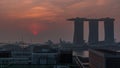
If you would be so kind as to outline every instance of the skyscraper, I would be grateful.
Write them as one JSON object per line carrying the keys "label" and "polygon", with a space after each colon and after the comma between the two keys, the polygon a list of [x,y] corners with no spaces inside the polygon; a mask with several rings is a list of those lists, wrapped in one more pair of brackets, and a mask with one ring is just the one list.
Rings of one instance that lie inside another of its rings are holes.
{"label": "skyscraper", "polygon": [[70,21],[74,21],[74,32],[73,43],[76,44],[82,45],[84,42],[84,34],[83,36],[84,28],[84,18],[80,18],[76,17],[78,18],[68,19]]}
{"label": "skyscraper", "polygon": [[114,41],[114,19],[110,18],[106,18],[104,21],[105,34],[105,42],[108,43],[113,43]]}
{"label": "skyscraper", "polygon": [[89,41],[88,39],[89,44],[93,44],[98,43],[98,20],[96,19],[90,19],[89,22]]}

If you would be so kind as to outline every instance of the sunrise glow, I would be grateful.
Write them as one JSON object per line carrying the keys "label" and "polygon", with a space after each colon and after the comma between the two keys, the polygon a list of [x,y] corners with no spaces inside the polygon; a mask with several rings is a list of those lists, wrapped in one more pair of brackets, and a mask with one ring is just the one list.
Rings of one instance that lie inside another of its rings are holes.
{"label": "sunrise glow", "polygon": [[[119,6],[120,8],[119,2],[120,4],[120,0],[68,0],[70,1],[66,0],[0,0],[0,29],[1,33],[0,38],[3,39],[11,39],[11,38],[15,39],[18,37],[18,33],[21,33],[26,36],[25,37],[27,40],[32,35],[39,37],[44,41],[50,39],[56,40],[60,37],[65,38],[63,39],[72,41],[73,31],[73,23],[68,22],[66,19],[71,18],[79,17],[94,18],[100,18],[111,17],[116,19],[115,22],[115,39],[120,40],[120,31],[118,30],[120,25],[119,20],[120,22],[120,16],[119,12],[120,12]],[[85,37],[87,36],[87,32],[85,32]],[[86,31],[89,31],[87,30],[89,29],[85,28]],[[100,34],[100,37],[102,37],[102,34]],[[8,33],[9,35],[9,36],[7,35]],[[86,24],[85,27],[87,26]],[[103,27],[102,25],[101,27]],[[100,33],[102,33],[101,31]],[[86,37],[85,39],[87,39]]]}

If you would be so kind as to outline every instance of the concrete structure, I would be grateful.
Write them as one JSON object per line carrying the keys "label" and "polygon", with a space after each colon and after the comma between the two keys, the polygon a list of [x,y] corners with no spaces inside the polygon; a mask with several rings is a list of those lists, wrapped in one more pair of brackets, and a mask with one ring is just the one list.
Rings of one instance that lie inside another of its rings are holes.
{"label": "concrete structure", "polygon": [[7,58],[0,58],[0,64],[29,64],[31,61],[30,62],[29,58],[14,58],[11,57]]}
{"label": "concrete structure", "polygon": [[89,44],[94,44],[98,43],[98,20],[94,19],[90,19],[92,20],[89,20],[89,41],[88,39]]}
{"label": "concrete structure", "polygon": [[29,62],[31,62],[29,58],[30,57],[20,57],[22,56],[17,57],[13,57],[12,53],[10,52],[12,51],[0,51],[0,64],[29,64]]}
{"label": "concrete structure", "polygon": [[108,43],[113,43],[114,41],[114,19],[110,18],[106,18],[104,21],[105,34],[105,42]]}
{"label": "concrete structure", "polygon": [[16,58],[31,58],[31,54],[32,56],[31,52],[24,52],[20,51],[18,52],[11,52],[11,57]]}
{"label": "concrete structure", "polygon": [[51,47],[47,45],[43,45],[41,46],[36,46],[33,48],[32,59],[32,64],[57,64],[57,60],[56,62],[57,59],[56,58],[58,53],[55,49],[49,48]]}
{"label": "concrete structure", "polygon": [[[0,51],[0,66],[3,67],[17,68],[21,67],[19,68],[23,67],[28,68],[30,67],[31,68],[37,67],[42,68],[64,68],[62,67],[67,68],[72,68],[70,67],[76,68],[77,65],[73,63],[72,57],[73,59],[72,52],[71,50],[61,50],[60,48],[56,48],[53,46],[45,44],[32,44],[26,48],[23,48],[26,49],[31,50],[29,51],[23,51],[23,49],[14,51],[12,49],[14,48],[9,49],[12,51],[5,50]],[[56,45],[54,46],[56,46],[60,45],[58,44]]]}
{"label": "concrete structure", "polygon": [[83,45],[84,43],[84,37],[83,32],[84,34],[84,28],[83,30],[84,26],[83,28],[84,24],[83,26],[84,22],[84,21],[88,21],[89,23],[89,36],[88,43],[91,44],[97,44],[99,40],[99,35],[98,37],[99,33],[98,28],[99,24],[98,26],[99,21],[103,21],[104,23],[105,31],[104,29],[105,33],[105,42],[108,43],[113,43],[114,41],[114,19],[112,18],[107,18],[93,19],[81,18],[77,17],[77,18],[68,19],[68,21],[74,21],[74,34],[73,43],[76,44]]}
{"label": "concrete structure", "polygon": [[76,17],[78,18],[68,19],[68,21],[74,21],[74,35],[73,40],[74,44],[81,44],[79,45],[84,44],[84,34],[83,36],[84,28],[84,24],[83,26],[84,22],[84,18],[80,18]]}
{"label": "concrete structure", "polygon": [[89,62],[90,68],[120,68],[120,51],[118,50],[114,50],[100,49],[92,49],[90,50],[89,51]]}

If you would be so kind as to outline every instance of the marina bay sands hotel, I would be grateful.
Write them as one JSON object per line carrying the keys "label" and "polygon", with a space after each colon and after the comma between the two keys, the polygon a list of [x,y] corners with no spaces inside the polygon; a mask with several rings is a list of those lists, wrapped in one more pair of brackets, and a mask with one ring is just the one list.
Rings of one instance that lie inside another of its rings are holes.
{"label": "marina bay sands hotel", "polygon": [[104,42],[107,43],[113,43],[114,41],[114,20],[116,19],[111,18],[107,18],[93,19],[82,18],[76,17],[77,18],[68,19],[68,21],[74,21],[74,34],[73,43],[75,44],[79,44],[80,45],[84,44],[84,33],[83,35],[84,31],[84,21],[88,21],[89,23],[89,34],[88,43],[91,44],[96,44],[99,42],[98,38],[99,40],[98,33],[99,35],[98,26],[100,25],[98,25],[100,21],[103,21],[104,23],[104,29],[105,37]]}

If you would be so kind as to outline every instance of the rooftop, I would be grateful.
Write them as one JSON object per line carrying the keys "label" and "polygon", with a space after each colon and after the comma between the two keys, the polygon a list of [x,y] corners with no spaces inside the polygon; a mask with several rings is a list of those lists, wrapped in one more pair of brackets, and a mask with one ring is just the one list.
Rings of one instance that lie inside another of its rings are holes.
{"label": "rooftop", "polygon": [[117,50],[113,49],[92,49],[94,50],[89,50],[101,56],[108,57],[115,57],[120,56],[120,50],[115,49]]}
{"label": "rooftop", "polygon": [[57,50],[53,48],[49,45],[42,45],[38,46],[34,46],[33,48],[33,52],[36,53],[56,53],[57,51]]}

